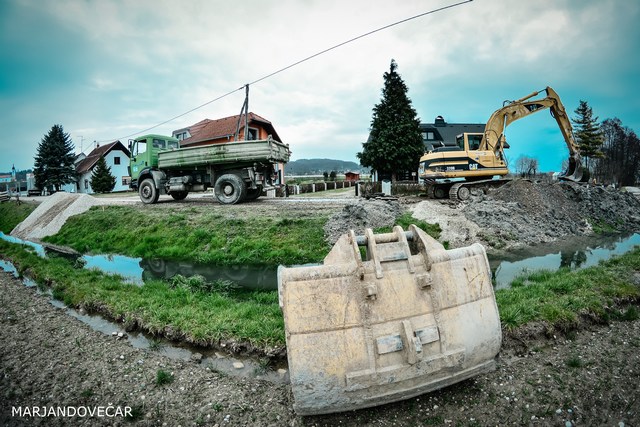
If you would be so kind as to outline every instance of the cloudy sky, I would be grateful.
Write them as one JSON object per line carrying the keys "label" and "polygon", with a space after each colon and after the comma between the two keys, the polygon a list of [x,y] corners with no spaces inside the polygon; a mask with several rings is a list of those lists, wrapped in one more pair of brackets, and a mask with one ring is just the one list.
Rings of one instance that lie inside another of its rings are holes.
{"label": "cloudy sky", "polygon": [[[294,159],[321,157],[354,161],[368,135],[373,106],[379,102],[384,73],[394,58],[421,121],[430,123],[440,114],[449,122],[483,123],[502,103],[550,86],[559,93],[571,117],[580,100],[586,100],[600,119],[618,117],[629,127],[640,133],[640,2],[624,0],[476,0],[409,21],[342,46],[266,79],[261,78],[311,55],[388,24],[452,4],[457,0],[278,0],[188,0],[184,1],[132,0],[4,0],[0,2],[0,124],[4,134],[0,141],[0,171],[31,168],[38,143],[54,124],[61,124],[79,150],[91,151],[94,142],[126,141],[151,127],[183,115],[153,129],[154,133],[168,134],[206,118],[213,119],[239,114],[244,98],[243,84],[258,81],[250,86],[250,110],[272,121],[283,142],[290,144]],[[554,120],[545,111],[510,125],[506,134],[511,146],[507,153],[512,165],[521,154],[538,158],[543,171],[558,170],[568,153]]]}

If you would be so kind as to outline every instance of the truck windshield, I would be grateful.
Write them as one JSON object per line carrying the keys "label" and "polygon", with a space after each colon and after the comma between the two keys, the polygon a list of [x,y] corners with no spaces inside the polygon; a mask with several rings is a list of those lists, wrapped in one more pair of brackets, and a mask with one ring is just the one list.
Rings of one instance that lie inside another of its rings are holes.
{"label": "truck windshield", "polygon": [[140,140],[142,141],[137,141],[135,142],[134,155],[137,155],[145,153],[147,147],[146,140]]}

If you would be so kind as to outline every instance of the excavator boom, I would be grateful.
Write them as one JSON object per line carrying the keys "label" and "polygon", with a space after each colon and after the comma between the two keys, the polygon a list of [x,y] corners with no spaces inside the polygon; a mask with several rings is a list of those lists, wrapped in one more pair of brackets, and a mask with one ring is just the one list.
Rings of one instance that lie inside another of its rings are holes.
{"label": "excavator boom", "polygon": [[[547,87],[543,90],[534,92],[518,100],[506,102],[504,106],[492,114],[486,124],[483,140],[480,145],[480,149],[491,150],[495,152],[503,148],[505,128],[515,121],[541,110],[548,108],[556,121],[569,151],[569,168],[561,178],[573,181],[580,181],[582,177],[581,158],[574,138],[570,120],[558,95],[551,87]],[[546,97],[539,99],[531,99],[543,92],[546,92]]]}
{"label": "excavator boom", "polygon": [[[552,88],[547,87],[543,90],[534,92],[515,101],[506,101],[503,106],[491,115],[482,134],[463,133],[458,137],[456,147],[444,147],[425,154],[420,160],[419,176],[427,186],[427,194],[434,198],[443,198],[447,197],[464,200],[470,196],[472,190],[483,187],[499,185],[507,181],[491,179],[495,176],[504,176],[509,173],[503,149],[508,148],[504,133],[506,127],[515,121],[548,108],[557,123],[569,151],[569,166],[559,178],[563,180],[578,182],[582,180],[581,156],[574,138],[570,120],[558,95]],[[466,180],[455,182],[450,180],[460,178]],[[535,98],[543,92],[545,92],[545,97]]]}

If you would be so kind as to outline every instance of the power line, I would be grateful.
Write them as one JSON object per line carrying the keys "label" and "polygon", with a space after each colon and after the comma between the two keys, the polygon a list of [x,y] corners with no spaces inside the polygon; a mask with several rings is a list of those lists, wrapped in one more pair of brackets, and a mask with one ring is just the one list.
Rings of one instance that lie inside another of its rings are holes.
{"label": "power line", "polygon": [[[456,7],[474,1],[472,0],[466,0],[438,8],[403,19],[352,38],[311,55],[259,78],[246,85],[253,85],[276,75],[321,55],[358,40],[389,28],[432,14]],[[189,110],[185,112],[175,116],[155,125],[131,134],[116,139],[125,139],[149,131],[172,121],[222,99],[236,92],[245,89],[246,84],[236,89],[226,93]],[[113,140],[106,140],[98,142],[108,142]]]}

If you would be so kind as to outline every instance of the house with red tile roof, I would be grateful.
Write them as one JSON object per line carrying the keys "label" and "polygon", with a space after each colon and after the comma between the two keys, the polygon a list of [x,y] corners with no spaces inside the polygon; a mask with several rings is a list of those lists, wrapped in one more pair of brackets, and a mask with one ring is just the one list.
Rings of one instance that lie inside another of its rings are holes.
{"label": "house with red tile roof", "polygon": [[129,150],[119,141],[115,141],[104,145],[97,145],[90,153],[86,155],[82,153],[76,156],[75,166],[76,172],[76,183],[65,186],[63,191],[92,194],[91,182],[91,178],[94,168],[101,157],[103,157],[112,174],[116,179],[116,183],[112,191],[125,191],[129,190],[130,176],[128,169],[130,156]]}
{"label": "house with red tile roof", "polygon": [[248,113],[248,131],[245,128],[245,114],[237,115],[214,120],[206,119],[187,127],[173,131],[172,136],[180,140],[181,147],[186,147],[207,145],[232,141],[241,141],[245,140],[245,132],[248,132],[248,139],[250,140],[267,139],[269,135],[276,141],[282,142],[271,122],[260,116],[252,112]]}

